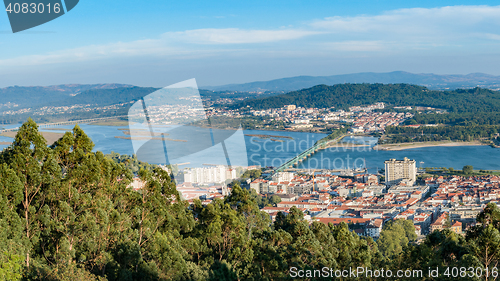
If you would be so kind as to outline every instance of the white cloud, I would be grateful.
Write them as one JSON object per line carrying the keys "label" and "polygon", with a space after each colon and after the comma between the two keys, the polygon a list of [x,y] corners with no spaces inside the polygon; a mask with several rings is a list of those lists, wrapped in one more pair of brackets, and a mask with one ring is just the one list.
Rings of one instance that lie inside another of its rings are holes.
{"label": "white cloud", "polygon": [[[34,65],[67,64],[108,59],[118,60],[132,58],[167,58],[186,59],[225,55],[231,53],[236,54],[240,57],[265,57],[266,54],[273,53],[284,55],[300,52],[313,56],[320,54],[341,57],[343,53],[365,53],[398,52],[403,55],[415,50],[422,52],[437,49],[446,54],[454,48],[478,54],[489,48],[489,51],[496,50],[500,35],[500,6],[450,6],[430,9],[421,8],[403,9],[388,11],[378,15],[336,16],[314,21],[297,28],[288,25],[284,28],[267,30],[257,29],[221,28],[197,29],[160,34],[157,38],[99,45],[91,45],[45,53],[28,55],[0,60],[0,67],[22,67]],[[294,44],[274,44],[291,40]],[[292,59],[297,56],[289,55]],[[258,44],[265,44],[257,48]]]}
{"label": "white cloud", "polygon": [[200,44],[248,44],[272,42],[297,39],[307,36],[319,34],[324,32],[309,30],[286,29],[270,30],[246,30],[235,28],[227,28],[225,29],[202,29],[190,30],[179,32],[170,32],[163,35],[166,38],[175,39],[179,41]]}
{"label": "white cloud", "polygon": [[349,52],[376,52],[386,50],[386,43],[379,41],[343,41],[341,42],[336,42],[326,43],[322,45],[329,49],[334,51]]}
{"label": "white cloud", "polygon": [[172,52],[181,52],[170,47],[169,47],[160,40],[149,39],[147,40],[140,40],[129,42],[119,42],[102,45],[90,45],[82,47],[55,51],[38,55],[30,55],[7,59],[0,60],[0,65],[5,66],[23,66],[48,64],[67,63],[92,60],[119,57],[126,57],[146,55],[160,55]]}
{"label": "white cloud", "polygon": [[227,29],[202,29],[190,30],[179,32],[169,32],[162,34],[159,38],[155,39],[138,40],[129,42],[119,42],[101,45],[90,45],[77,48],[60,50],[43,54],[30,55],[0,60],[0,66],[23,66],[77,62],[93,60],[119,58],[150,56],[162,57],[169,56],[199,57],[224,52],[233,51],[225,47],[217,49],[211,48],[209,49],[194,45],[206,44],[219,45],[253,44],[298,39],[307,36],[322,33],[321,31],[296,30],[290,29],[268,30],[245,30],[234,28]]}
{"label": "white cloud", "polygon": [[446,6],[448,7],[432,8],[428,9],[422,8],[401,9],[386,12],[379,15],[362,15],[351,17],[346,17],[336,16],[314,21],[310,25],[312,29],[327,31],[339,35],[354,37],[365,36],[371,38],[377,37],[381,39],[390,38],[394,40],[423,41],[440,41],[459,40],[474,37],[476,33],[482,30],[486,30],[490,33],[497,34],[500,32],[500,6]]}
{"label": "white cloud", "polygon": [[500,39],[500,34],[483,33],[479,33],[478,36],[479,38],[483,38],[493,40],[499,41]]}

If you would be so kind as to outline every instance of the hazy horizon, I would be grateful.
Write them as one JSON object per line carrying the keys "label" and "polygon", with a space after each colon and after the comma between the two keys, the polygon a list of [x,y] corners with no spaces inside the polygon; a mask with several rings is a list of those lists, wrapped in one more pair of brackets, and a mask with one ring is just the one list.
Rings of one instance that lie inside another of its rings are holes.
{"label": "hazy horizon", "polygon": [[[462,73],[447,73],[443,74],[431,73],[414,73],[398,70],[393,71],[385,72],[368,72],[346,73],[337,74],[329,75],[310,75],[306,74],[293,76],[272,78],[267,80],[255,80],[247,81],[239,83],[227,83],[215,85],[203,85],[199,86],[200,89],[204,89],[204,87],[215,87],[231,85],[248,84],[246,83],[266,82],[276,80],[292,78],[303,77],[327,77],[339,75],[353,75],[367,73],[380,74],[384,74],[398,72],[404,72],[416,75],[427,75],[450,76],[464,76],[476,74],[481,74],[491,76],[500,77],[500,75],[495,75],[487,73],[480,72]],[[83,85],[109,85],[118,84],[126,86],[149,87],[154,87],[161,88],[161,86],[143,85],[138,85],[127,83],[121,83],[110,81],[112,82],[94,83],[70,83],[52,84],[16,85],[12,85],[4,86],[0,87],[0,88],[19,87],[53,87],[60,86]],[[355,83],[353,82],[346,82],[349,83]]]}
{"label": "hazy horizon", "polygon": [[255,1],[247,3],[193,1],[168,3],[159,0],[140,3],[114,3],[90,0],[82,2],[69,13],[46,24],[12,35],[6,13],[0,16],[0,87],[42,85],[117,83],[145,86],[161,87],[195,77],[202,87],[270,80],[298,76],[327,76],[351,73],[404,71],[414,73],[454,74],[485,73],[500,76],[500,8],[495,1],[441,1],[439,5],[431,1],[349,1],[335,2],[320,0],[314,2],[296,1]]}

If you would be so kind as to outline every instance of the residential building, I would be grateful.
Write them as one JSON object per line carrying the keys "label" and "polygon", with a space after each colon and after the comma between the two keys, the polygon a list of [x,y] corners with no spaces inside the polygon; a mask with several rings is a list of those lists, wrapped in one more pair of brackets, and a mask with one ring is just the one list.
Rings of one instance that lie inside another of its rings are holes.
{"label": "residential building", "polygon": [[390,186],[395,185],[400,183],[404,183],[409,186],[411,186],[415,183],[416,179],[416,171],[417,173],[416,164],[416,160],[411,160],[405,157],[404,160],[400,160],[392,159],[385,161],[385,179],[386,185]]}

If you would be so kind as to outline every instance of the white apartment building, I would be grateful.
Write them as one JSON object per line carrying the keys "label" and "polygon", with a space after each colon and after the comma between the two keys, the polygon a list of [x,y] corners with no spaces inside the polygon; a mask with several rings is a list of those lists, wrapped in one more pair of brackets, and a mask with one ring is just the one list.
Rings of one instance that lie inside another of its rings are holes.
{"label": "white apartment building", "polygon": [[272,176],[272,181],[280,183],[281,182],[288,182],[292,181],[295,175],[294,173],[288,172],[278,172]]}
{"label": "white apartment building", "polygon": [[293,121],[294,124],[309,124],[310,122],[309,118],[305,117],[300,117],[302,118],[298,118]]}
{"label": "white apartment building", "polygon": [[390,186],[398,184],[403,182],[410,186],[414,184],[416,180],[416,175],[417,171],[416,166],[416,160],[411,160],[405,157],[404,160],[400,160],[392,159],[385,161],[385,179],[386,185]]}

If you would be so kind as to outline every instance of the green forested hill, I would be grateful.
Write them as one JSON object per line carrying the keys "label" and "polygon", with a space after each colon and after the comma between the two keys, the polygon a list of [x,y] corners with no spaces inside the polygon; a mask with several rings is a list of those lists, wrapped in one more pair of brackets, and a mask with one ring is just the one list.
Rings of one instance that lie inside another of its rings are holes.
{"label": "green forested hill", "polygon": [[[46,106],[69,106],[81,104],[91,104],[97,106],[104,106],[128,102],[137,100],[159,89],[151,87],[142,87],[120,84],[105,84],[83,85],[75,84],[73,85],[41,86],[27,87],[16,86],[4,88],[0,88],[0,111],[23,108],[38,108]],[[227,98],[231,99],[238,98],[255,98],[265,95],[267,96],[275,93],[261,93],[229,92],[225,91],[219,92],[200,89],[199,91],[201,96],[204,100],[214,100],[222,98]],[[15,108],[12,104],[16,104]]]}
{"label": "green forested hill", "polygon": [[[126,88],[132,86],[121,84],[87,84],[83,85],[77,84],[70,84],[66,85],[42,86],[25,87],[23,86],[17,86],[2,88],[0,90],[0,105],[4,105],[9,103],[18,105],[16,108],[37,107],[44,105],[51,105],[51,103],[59,102],[74,97],[83,92],[91,90],[108,90],[120,88]],[[0,106],[1,111],[5,109]]]}
{"label": "green forested hill", "polygon": [[386,73],[378,73],[370,72],[346,74],[327,76],[299,76],[276,79],[268,81],[259,81],[247,83],[205,87],[206,89],[222,91],[244,91],[249,92],[272,91],[279,91],[286,92],[298,90],[322,84],[331,85],[345,83],[382,83],[387,84],[404,83],[425,86],[431,89],[446,89],[469,88],[479,86],[483,88],[498,89],[500,84],[500,77],[481,73],[473,73],[465,75],[440,75],[429,73],[421,73],[417,74],[400,71],[395,71]]}
{"label": "green forested hill", "polygon": [[334,86],[320,85],[310,88],[270,97],[246,101],[232,106],[232,108],[241,108],[249,106],[255,109],[259,109],[278,108],[288,104],[292,104],[303,107],[309,107],[326,108],[330,107],[345,108],[352,106],[372,104],[376,102],[383,102],[392,106],[428,106],[438,108],[443,108],[453,112],[493,112],[500,111],[500,92],[480,88],[468,89],[460,89],[452,91],[440,91],[430,90],[425,87],[406,84],[339,84]]}
{"label": "green forested hill", "polygon": [[125,87],[113,89],[91,89],[83,92],[73,97],[68,98],[52,104],[55,106],[80,104],[94,104],[97,106],[103,106],[110,105],[138,100],[143,97],[159,89],[156,88],[149,88],[139,87],[133,86],[135,87]]}

